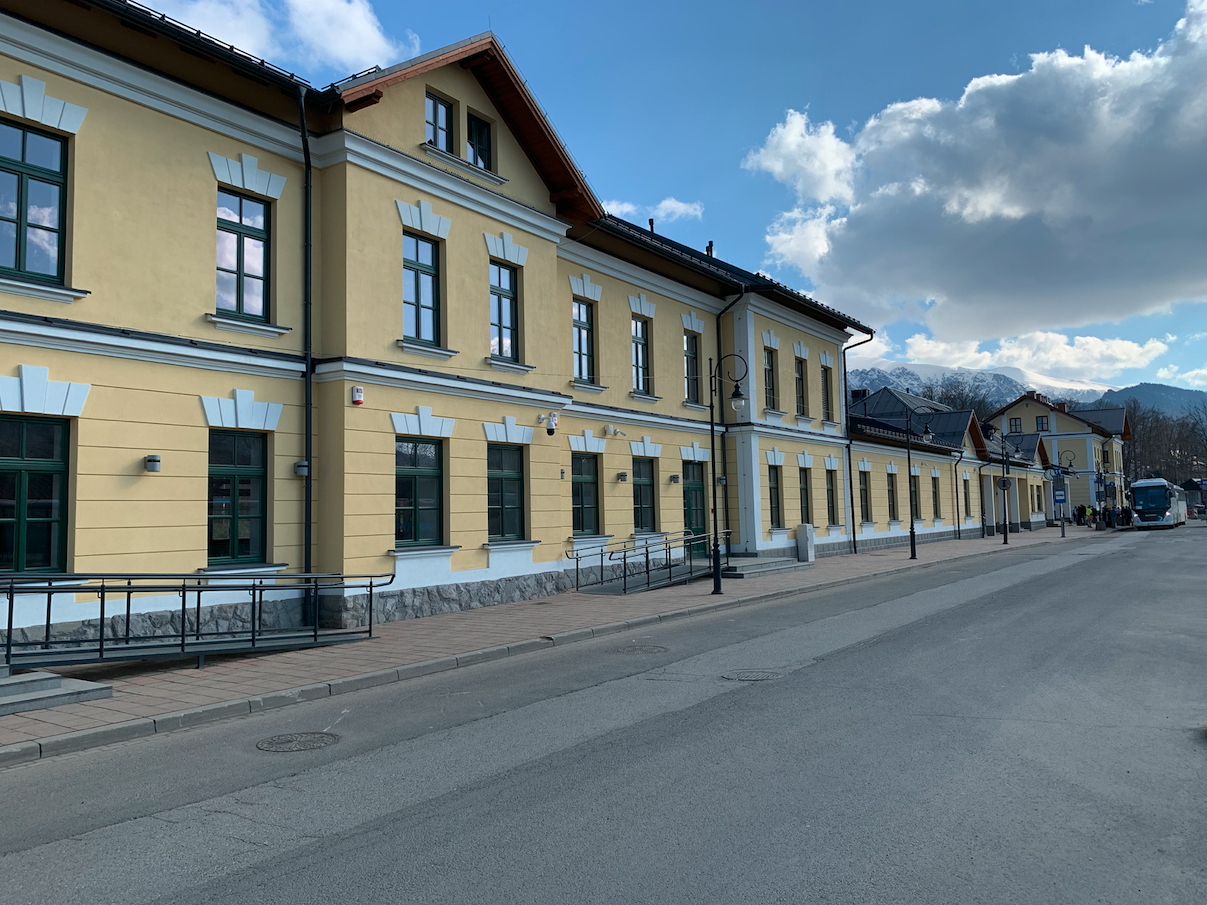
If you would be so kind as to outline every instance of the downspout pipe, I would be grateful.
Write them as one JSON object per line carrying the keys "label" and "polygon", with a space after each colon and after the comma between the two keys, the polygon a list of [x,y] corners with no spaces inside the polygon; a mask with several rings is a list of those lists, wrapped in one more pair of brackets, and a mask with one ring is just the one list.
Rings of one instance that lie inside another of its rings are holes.
{"label": "downspout pipe", "polygon": [[958,468],[965,454],[965,449],[961,446],[960,455],[953,466],[953,497],[955,506],[956,522],[957,540],[962,540],[961,536],[959,500],[959,491],[960,487],[957,475]]}
{"label": "downspout pipe", "polygon": [[303,571],[310,574],[313,570],[313,436],[314,432],[313,377],[314,369],[312,315],[312,221],[313,169],[305,106],[306,87],[299,84],[297,98],[299,126],[304,160],[304,235],[303,258],[303,339],[305,364],[304,383],[304,455],[307,466],[304,482]]}
{"label": "downspout pipe", "polygon": [[[716,328],[717,355],[719,361],[723,353],[722,346],[722,317],[744,298],[747,292],[747,285],[739,284],[740,291],[738,296],[727,304],[716,316],[715,322]],[[721,448],[721,475],[728,476],[727,445],[724,434],[725,420],[725,404],[724,393],[719,407],[720,415],[719,422],[722,429]],[[732,552],[732,543],[730,531],[730,511],[728,483],[722,497],[724,513],[724,522],[726,534],[726,553]]]}
{"label": "downspout pipe", "polygon": [[[853,555],[858,553],[855,526],[855,504],[852,456],[852,440],[850,427],[849,404],[849,391],[847,379],[847,354],[849,350],[870,342],[875,336],[874,331],[865,339],[850,346],[844,346],[842,353],[843,369],[842,373],[843,411],[845,417],[847,441],[846,446],[848,496],[850,504],[849,528]],[[907,423],[907,430],[911,427]]]}

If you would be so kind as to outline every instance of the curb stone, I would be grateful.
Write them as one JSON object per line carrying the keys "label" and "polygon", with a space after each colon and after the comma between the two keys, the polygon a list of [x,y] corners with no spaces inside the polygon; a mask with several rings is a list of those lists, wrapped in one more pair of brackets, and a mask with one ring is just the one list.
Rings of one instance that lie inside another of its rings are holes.
{"label": "curb stone", "polygon": [[[218,703],[195,709],[66,733],[37,740],[0,746],[0,769],[36,760],[245,715],[358,690],[390,684],[463,667],[683,618],[823,591],[853,583],[1002,553],[1000,548],[932,562],[921,563],[829,581],[803,588],[786,588],[740,598],[730,598],[673,611],[544,636],[498,646],[270,693],[243,700]],[[1056,538],[1026,545],[1025,550],[1058,542]]]}

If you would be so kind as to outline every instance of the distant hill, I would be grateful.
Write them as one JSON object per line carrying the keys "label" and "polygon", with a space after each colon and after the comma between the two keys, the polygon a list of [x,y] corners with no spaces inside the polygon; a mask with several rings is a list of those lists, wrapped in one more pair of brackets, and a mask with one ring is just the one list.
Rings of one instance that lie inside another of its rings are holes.
{"label": "distant hill", "polygon": [[1104,407],[1125,405],[1128,398],[1134,398],[1144,407],[1155,407],[1171,415],[1181,415],[1194,405],[1207,401],[1207,392],[1199,390],[1192,390],[1167,385],[1150,383],[1142,383],[1134,386],[1105,392],[1100,401]]}

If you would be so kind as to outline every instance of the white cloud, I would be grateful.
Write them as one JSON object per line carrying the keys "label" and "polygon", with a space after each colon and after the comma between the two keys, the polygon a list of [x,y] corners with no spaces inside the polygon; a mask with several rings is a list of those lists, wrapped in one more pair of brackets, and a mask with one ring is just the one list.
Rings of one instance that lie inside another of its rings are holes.
{"label": "white cloud", "polygon": [[1142,344],[1128,340],[1081,336],[1071,338],[1056,332],[1036,331],[1030,333],[999,339],[995,349],[983,349],[981,342],[974,340],[943,341],[917,333],[906,340],[907,359],[912,362],[971,368],[983,368],[1009,366],[1061,377],[1085,379],[1104,379],[1115,375],[1124,369],[1145,367],[1169,349],[1161,340],[1151,339]]}
{"label": "white cloud", "polygon": [[1207,387],[1207,366],[1185,372],[1181,374],[1181,379],[1192,386],[1201,387]]}
{"label": "white cloud", "polygon": [[1207,338],[1207,332],[1198,332],[1187,337],[1185,342],[1192,342],[1201,340]]}
{"label": "white cloud", "polygon": [[396,41],[385,33],[369,0],[145,0],[153,8],[249,53],[286,68],[296,66],[305,70],[335,69],[340,77],[376,64],[386,66],[418,54],[420,49],[418,37],[408,29],[404,41]]}
{"label": "white cloud", "polygon": [[704,208],[703,202],[686,202],[680,201],[672,196],[668,196],[654,206],[646,206],[620,200],[604,201],[603,206],[607,211],[615,216],[627,219],[653,218],[655,222],[666,221],[673,222],[684,218],[702,219]]}
{"label": "white cloud", "polygon": [[1160,368],[1156,372],[1156,378],[1163,380],[1171,380],[1175,378],[1179,370],[1178,365],[1171,365]]}
{"label": "white cloud", "polygon": [[1175,342],[1178,338],[1178,336],[1167,332],[1164,334],[1163,341],[1169,343]]}
{"label": "white cloud", "polygon": [[743,165],[768,173],[795,192],[796,203],[769,226],[767,237],[772,261],[797,267],[811,279],[818,297],[876,325],[905,316],[919,318],[942,341],[985,339],[995,320],[1020,333],[1113,320],[1163,309],[1182,300],[1207,300],[1207,259],[1198,247],[1207,190],[1207,0],[1189,0],[1185,17],[1157,50],[1114,59],[1087,48],[1077,56],[1060,50],[1032,55],[1030,69],[1018,75],[992,75],[973,79],[957,100],[918,99],[889,105],[844,142],[829,123],[811,124],[804,112],[791,111]]}
{"label": "white cloud", "polygon": [[852,361],[860,361],[878,358],[889,358],[897,351],[897,347],[883,334],[875,335],[870,341],[859,345],[852,353]]}

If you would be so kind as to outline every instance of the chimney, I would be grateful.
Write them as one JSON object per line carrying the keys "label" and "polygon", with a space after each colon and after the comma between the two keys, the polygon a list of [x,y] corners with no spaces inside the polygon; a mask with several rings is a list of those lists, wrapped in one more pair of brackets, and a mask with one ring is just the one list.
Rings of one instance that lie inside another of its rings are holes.
{"label": "chimney", "polygon": [[713,255],[713,250],[714,244],[712,240],[709,240],[706,248],[706,252],[707,256],[712,257]]}
{"label": "chimney", "polygon": [[851,389],[851,401],[854,402],[860,401],[868,398],[870,391],[865,388],[863,389]]}
{"label": "chimney", "polygon": [[649,229],[652,234],[654,231],[654,219],[650,217],[648,221],[649,225]]}
{"label": "chimney", "polygon": [[1069,410],[1067,402],[1054,403],[1054,408],[1059,411],[1067,414]]}
{"label": "chimney", "polygon": [[1025,394],[1027,398],[1034,399],[1039,399],[1037,391],[1031,390],[1027,390]]}

